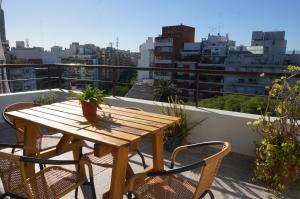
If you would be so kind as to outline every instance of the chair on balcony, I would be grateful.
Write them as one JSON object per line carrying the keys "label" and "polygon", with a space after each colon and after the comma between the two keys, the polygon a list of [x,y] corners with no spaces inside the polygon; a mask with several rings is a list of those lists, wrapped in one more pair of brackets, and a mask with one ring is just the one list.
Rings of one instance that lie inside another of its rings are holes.
{"label": "chair on balcony", "polygon": [[[103,167],[107,167],[111,168],[113,165],[113,157],[111,153],[108,154],[100,158],[94,155],[94,151],[87,153],[82,156],[82,160],[83,159],[91,163],[92,164]],[[145,162],[144,156],[142,154],[138,149],[138,142],[135,148],[137,149],[129,151],[129,158],[137,154],[139,155],[142,161],[143,167],[146,168],[147,166]],[[143,110],[135,107],[125,107],[128,109],[140,111],[142,111]]]}
{"label": "chair on balcony", "polygon": [[[172,154],[171,159],[171,169],[167,170],[144,173],[139,173],[132,176],[129,181],[128,190],[128,199],[132,198],[133,193],[138,199],[165,199],[169,198],[176,199],[182,198],[186,199],[190,198],[195,199],[203,198],[207,193],[213,199],[214,196],[210,189],[222,160],[230,151],[232,146],[227,142],[222,142],[217,141],[213,142],[207,142],[181,146],[175,149]],[[223,147],[220,151],[204,159],[189,165],[173,169],[175,160],[178,152],[188,149],[204,146],[219,146]],[[195,183],[183,178],[183,177],[176,175],[183,172],[192,170],[197,168],[201,168],[200,177],[198,183]]]}
{"label": "chair on balcony", "polygon": [[[85,172],[72,171],[57,165],[76,165],[80,168],[84,169],[85,162],[76,160],[45,160],[32,157],[20,156],[3,152],[1,150],[0,155],[0,175],[5,193],[0,198],[8,197],[22,199],[20,198],[33,199],[53,199],[60,198],[87,182]],[[29,163],[36,164],[34,163],[43,164],[55,165],[57,166],[50,166],[36,173],[30,178],[26,177],[25,168],[25,164],[31,164]],[[0,144],[0,147],[18,148],[23,147],[19,145]],[[90,183],[93,198],[96,198],[95,190],[93,182],[92,180]],[[93,176],[92,169],[88,164],[90,179]],[[77,192],[75,192],[75,196],[77,199]]]}
{"label": "chair on balcony", "polygon": [[[23,144],[24,142],[24,129],[15,126],[14,120],[5,113],[11,111],[16,111],[28,108],[32,108],[34,106],[32,102],[20,102],[22,103],[17,103],[9,105],[5,108],[2,114],[4,121],[10,126],[14,129],[16,130],[16,140],[18,144]],[[42,132],[41,132],[37,140],[36,148],[37,152],[37,153],[48,150],[48,149],[53,148],[57,145],[62,135],[59,133],[54,134],[50,135],[43,135]],[[14,153],[15,149],[13,147],[12,149],[12,153]]]}

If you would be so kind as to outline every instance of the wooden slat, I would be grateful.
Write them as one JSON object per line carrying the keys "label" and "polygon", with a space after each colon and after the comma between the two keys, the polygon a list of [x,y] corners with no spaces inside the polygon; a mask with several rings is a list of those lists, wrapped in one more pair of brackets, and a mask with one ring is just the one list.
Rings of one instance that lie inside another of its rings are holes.
{"label": "wooden slat", "polygon": [[99,126],[95,123],[96,124],[91,124],[91,122],[87,121],[87,119],[83,117],[78,121],[71,119],[69,119],[44,112],[36,110],[30,109],[27,109],[23,110],[18,111],[24,113],[31,115],[37,115],[42,118],[68,125],[79,128],[79,129],[83,129],[92,131],[105,135],[120,139],[127,141],[134,141],[140,138],[138,136],[122,132],[117,131],[112,129],[108,131],[103,129],[103,127]]}
{"label": "wooden slat", "polygon": [[[120,131],[137,135],[144,135],[149,134],[149,131],[145,131],[140,129],[136,129],[131,127],[127,127],[122,125],[114,125],[114,129]],[[44,105],[43,108],[46,108],[51,110],[55,110],[63,113],[67,113],[71,115],[73,116],[71,117],[83,117],[82,114],[83,113],[79,114],[78,111],[70,109],[62,109],[62,108],[58,106],[48,105]],[[112,123],[107,122],[103,120],[99,120],[99,124],[100,122],[102,127],[110,129],[112,127]]]}
{"label": "wooden slat", "polygon": [[[114,106],[110,106],[102,104],[101,103],[100,107],[114,109],[112,110],[117,110],[130,113],[134,113],[139,115],[150,116],[152,117],[164,119],[174,121],[172,122],[176,122],[180,121],[180,118],[176,117],[170,116],[154,113],[147,112],[143,111],[139,113],[139,111],[130,109],[123,108]],[[78,101],[76,100],[71,100],[63,102],[69,102],[70,105],[72,102],[74,106],[74,104],[78,106],[79,106]]]}
{"label": "wooden slat", "polygon": [[[133,122],[146,125],[149,126],[151,126],[159,128],[166,128],[174,122],[167,120],[167,123],[165,124],[158,122],[145,119],[143,119],[143,116],[140,116],[136,114],[120,112],[121,111],[112,111],[109,109],[106,109],[102,110],[98,110],[98,113],[103,114],[109,114],[112,118],[116,118],[121,120]],[[76,106],[75,108],[78,110],[81,110],[81,108]],[[70,106],[67,104],[63,106]],[[59,104],[63,104],[65,103],[61,103]],[[74,108],[73,106],[72,108]]]}
{"label": "wooden slat", "polygon": [[[145,130],[151,132],[155,132],[159,130],[160,128],[149,126],[132,122],[127,121],[116,118],[110,118],[110,115],[106,116],[100,115],[102,116],[98,118],[104,120],[108,122],[115,123],[122,125],[139,129]],[[57,106],[62,108],[68,108],[74,111],[78,111],[77,112],[78,115],[82,115],[82,110],[79,108],[73,106],[67,107],[66,106],[65,104],[57,103],[51,105],[53,106]]]}
{"label": "wooden slat", "polygon": [[[126,112],[118,110],[113,109],[111,108],[103,107],[102,109],[106,112],[112,113],[120,115],[128,116],[129,117],[141,119],[149,121],[157,122],[157,123],[170,125],[174,124],[174,122],[173,120],[169,120],[160,118],[152,117],[154,116],[150,116],[140,115],[141,111],[137,111],[134,113]],[[65,104],[72,105],[77,107],[79,106],[78,103],[75,103],[71,101],[65,101],[60,103]]]}
{"label": "wooden slat", "polygon": [[31,115],[17,111],[12,111],[14,112],[8,112],[7,114],[17,118],[24,119],[26,118],[26,120],[34,123],[49,127],[72,135],[81,137],[86,140],[98,143],[103,143],[109,145],[118,147],[121,146],[128,145],[129,143],[125,141],[101,134],[87,130],[83,129],[79,129],[79,128],[63,124],[59,122],[53,121],[46,119],[42,118],[38,116]]}

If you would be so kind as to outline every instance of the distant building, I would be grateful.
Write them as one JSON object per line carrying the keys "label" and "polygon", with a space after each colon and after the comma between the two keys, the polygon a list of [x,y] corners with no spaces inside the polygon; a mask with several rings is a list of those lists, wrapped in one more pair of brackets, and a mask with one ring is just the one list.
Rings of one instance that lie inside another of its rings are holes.
{"label": "distant building", "polygon": [[[155,50],[154,54],[155,56],[155,67],[170,68],[174,68],[175,66],[175,61],[179,59],[180,59],[180,52],[186,42],[194,42],[195,36],[195,29],[196,28],[187,26],[180,24],[182,25],[172,26],[168,26],[162,27],[162,34],[155,38],[155,44],[154,42]],[[155,74],[154,78],[157,79],[171,79],[171,73],[167,72],[155,72]]]}
{"label": "distant building", "polygon": [[[283,31],[268,32],[258,31],[254,31],[252,34],[251,46],[248,47],[244,46],[235,47],[230,49],[229,54],[225,62],[226,66],[226,70],[234,71],[257,72],[263,73],[274,72],[283,73],[289,64],[300,64],[300,54],[286,54],[286,50],[287,42],[285,39],[285,32]],[[224,81],[224,92],[229,94],[233,92],[247,94],[251,94],[262,95],[266,94],[265,87],[266,86],[271,84],[271,80],[266,78],[257,77],[253,77],[245,75],[226,75]]]}
{"label": "distant building", "polygon": [[0,7],[0,33],[1,41],[5,42],[6,40],[6,34],[5,25],[4,10],[2,8],[2,4],[1,6],[2,1],[1,0]]}
{"label": "distant building", "polygon": [[[145,43],[141,44],[139,48],[140,56],[139,60],[138,61],[138,67],[152,67],[154,64],[154,45],[153,38],[149,36]],[[138,78],[137,76],[138,81],[142,81],[144,79],[150,79],[153,77],[152,72],[148,71],[142,71],[138,70]]]}

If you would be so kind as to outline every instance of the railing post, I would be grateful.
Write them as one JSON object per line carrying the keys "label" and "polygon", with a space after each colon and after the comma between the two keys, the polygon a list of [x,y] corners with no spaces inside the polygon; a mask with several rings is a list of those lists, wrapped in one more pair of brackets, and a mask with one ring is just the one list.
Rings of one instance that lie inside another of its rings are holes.
{"label": "railing post", "polygon": [[61,90],[62,88],[62,69],[61,65],[55,65],[57,66],[58,78],[58,85]]}
{"label": "railing post", "polygon": [[113,72],[112,77],[112,95],[115,96],[116,95],[115,90],[116,75],[116,70],[113,66],[112,70],[112,74]]}
{"label": "railing post", "polygon": [[50,65],[48,65],[47,70],[48,70],[47,73],[47,79],[48,89],[51,89],[50,76]]}
{"label": "railing post", "polygon": [[195,106],[198,107],[198,102],[199,98],[198,100],[199,94],[199,72],[196,72],[195,88],[195,97],[194,98],[195,102]]}

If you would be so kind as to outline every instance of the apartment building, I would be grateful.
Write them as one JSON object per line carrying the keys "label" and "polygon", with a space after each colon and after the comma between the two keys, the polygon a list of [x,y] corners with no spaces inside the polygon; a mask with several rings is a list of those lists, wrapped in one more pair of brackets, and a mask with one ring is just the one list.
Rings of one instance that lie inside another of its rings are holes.
{"label": "apartment building", "polygon": [[[142,44],[139,47],[140,58],[138,60],[138,67],[152,67],[154,64],[154,42],[152,37],[148,37],[148,39]],[[148,79],[152,79],[153,75],[154,74],[150,71],[140,71],[139,69],[138,73],[137,80],[140,81]]]}
{"label": "apartment building", "polygon": [[[194,42],[195,38],[195,27],[186,26],[181,24],[176,26],[168,26],[162,27],[162,34],[155,38],[155,42],[154,45],[155,49],[154,54],[155,58],[154,62],[156,67],[169,68],[175,67],[176,65],[175,61],[180,59],[180,52],[184,45],[184,43],[190,42],[190,43]],[[171,79],[171,73],[167,72],[156,72],[154,76],[155,79]]]}
{"label": "apartment building", "polygon": [[[263,73],[274,72],[283,73],[289,64],[300,64],[300,54],[286,54],[286,50],[287,42],[285,39],[285,32],[283,31],[268,32],[258,31],[253,31],[252,33],[251,46],[241,46],[234,48],[230,49],[228,57],[226,59],[226,70],[234,71],[257,72]],[[229,93],[234,92],[246,94],[251,94],[262,95],[266,94],[265,87],[266,86],[271,84],[271,81],[276,77],[266,78],[256,77],[244,75],[226,75],[224,81],[224,92]]]}

